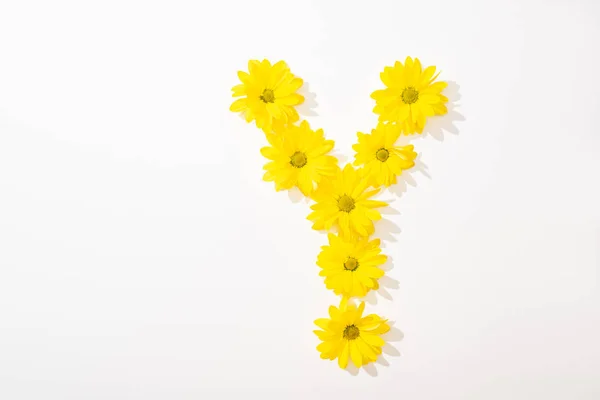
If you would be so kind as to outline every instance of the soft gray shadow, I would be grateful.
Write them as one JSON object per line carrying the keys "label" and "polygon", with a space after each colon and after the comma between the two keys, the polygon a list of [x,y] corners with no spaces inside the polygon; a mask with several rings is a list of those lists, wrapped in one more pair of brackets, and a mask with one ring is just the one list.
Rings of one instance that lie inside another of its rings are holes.
{"label": "soft gray shadow", "polygon": [[[381,277],[379,280],[380,286],[379,284],[379,289],[375,290],[370,290],[364,298],[367,303],[373,305],[377,304],[377,295],[384,297],[387,295],[388,301],[392,297],[388,291],[384,289],[386,294],[381,294],[382,287]],[[394,261],[391,256],[387,256],[387,260],[383,264],[378,267],[387,273],[386,274],[394,268]],[[398,286],[400,286],[399,282],[394,279],[392,279],[398,283]]]}
{"label": "soft gray shadow", "polygon": [[390,301],[393,301],[393,297],[392,296],[387,289],[387,288],[382,285],[380,285],[377,291],[377,294],[386,299]]}
{"label": "soft gray shadow", "polygon": [[298,203],[302,201],[305,197],[302,193],[297,187],[294,187],[288,190],[288,196],[290,200],[294,203]]}
{"label": "soft gray shadow", "polygon": [[[376,361],[362,366],[361,369],[365,371],[369,376],[374,377],[378,376],[378,368],[385,367],[389,367],[390,365],[389,361],[386,358],[386,356],[393,357],[397,357],[402,354],[393,346],[387,343],[382,347],[382,354],[379,355]],[[357,376],[360,370],[360,369],[350,362],[345,370],[352,376]]]}
{"label": "soft gray shadow", "polygon": [[[389,290],[397,290],[399,287],[399,281],[387,275],[385,275],[378,279],[379,287],[376,292],[380,296],[390,301],[393,301],[393,298]],[[378,299],[374,299],[376,305],[377,300]],[[371,298],[372,302],[374,300]]]}
{"label": "soft gray shadow", "polygon": [[298,94],[304,96],[304,102],[296,107],[296,109],[300,115],[305,116],[318,116],[318,113],[314,110],[317,108],[318,104],[316,100],[316,94],[310,91],[310,84],[305,81],[302,87],[299,89]]}
{"label": "soft gray shadow", "polygon": [[388,275],[383,275],[378,281],[381,287],[382,286],[388,289],[395,290],[399,289],[399,281],[393,278]]}
{"label": "soft gray shadow", "polygon": [[382,219],[376,222],[375,235],[379,237],[383,241],[394,242],[398,241],[395,236],[401,233],[401,229],[393,222],[390,219]]}
{"label": "soft gray shadow", "polygon": [[364,366],[363,365],[363,370],[368,374],[373,377],[374,377],[378,376],[378,372],[376,367],[375,367],[374,363],[370,363]]}
{"label": "soft gray shadow", "polygon": [[385,263],[378,267],[386,272],[387,272],[391,271],[394,267],[394,264],[393,259],[391,256],[387,255],[387,259]]}
{"label": "soft gray shadow", "polygon": [[292,203],[299,203],[304,202],[302,203],[309,204],[311,201],[311,199],[303,194],[298,187],[294,187],[288,190],[288,196]]}
{"label": "soft gray shadow", "polygon": [[384,357],[382,353],[378,358],[375,363],[385,367],[389,367],[390,364],[389,363],[385,357]]}
{"label": "soft gray shadow", "polygon": [[392,325],[396,322],[391,321],[393,322],[388,322],[391,327],[389,331],[381,337],[387,342],[398,342],[403,340],[404,336],[403,332],[394,326]]}
{"label": "soft gray shadow", "polygon": [[389,205],[393,200],[382,199],[382,201],[384,201],[388,203],[388,206],[380,208],[377,210],[383,215],[401,215],[401,213],[397,210]]}
{"label": "soft gray shadow", "polygon": [[383,353],[392,357],[399,357],[401,354],[399,350],[395,347],[389,343],[387,343],[382,347],[382,351]]}
{"label": "soft gray shadow", "polygon": [[349,158],[344,154],[339,151],[339,150],[334,148],[329,154],[337,158],[340,166],[342,166],[349,162]]}
{"label": "soft gray shadow", "polygon": [[370,290],[364,298],[364,301],[371,305],[376,305],[378,302],[378,295],[388,300],[393,300],[392,296],[387,289],[393,290],[397,290],[400,282],[386,274],[394,268],[392,257],[388,256],[386,262],[378,267],[387,273],[378,280],[379,286],[378,290]]}
{"label": "soft gray shadow", "polygon": [[456,110],[459,106],[457,103],[461,96],[459,92],[460,87],[455,81],[448,81],[448,86],[444,89],[443,93],[448,99],[447,106],[448,110],[447,114],[440,116],[436,116],[428,118],[423,131],[423,136],[429,135],[439,141],[443,141],[446,132],[456,135],[458,135],[459,131],[455,123],[460,122],[465,120],[465,117]]}
{"label": "soft gray shadow", "polygon": [[353,376],[357,376],[359,372],[359,368],[358,368],[353,364],[351,360],[350,361],[349,359],[348,364],[345,370],[351,375]]}
{"label": "soft gray shadow", "polygon": [[370,305],[376,305],[377,303],[377,296],[376,291],[372,290],[370,290],[364,298],[364,301],[368,303]]}
{"label": "soft gray shadow", "polygon": [[388,188],[389,192],[399,197],[400,197],[407,192],[409,186],[413,187],[417,187],[417,180],[415,179],[415,175],[420,174],[424,175],[426,178],[431,179],[431,175],[429,174],[427,165],[422,161],[422,155],[420,152],[415,160],[415,165],[411,168],[407,170],[403,171],[401,175],[397,177],[397,184],[392,185]]}

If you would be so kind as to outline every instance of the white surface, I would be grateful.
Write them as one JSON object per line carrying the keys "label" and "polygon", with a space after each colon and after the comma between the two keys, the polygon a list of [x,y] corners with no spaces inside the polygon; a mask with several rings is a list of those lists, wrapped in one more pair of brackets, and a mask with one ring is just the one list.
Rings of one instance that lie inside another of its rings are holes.
{"label": "white surface", "polygon": [[[598,125],[600,3],[592,0],[521,1],[282,1],[148,2],[144,1],[54,2],[2,1],[0,5],[0,399],[373,399],[412,399],[552,400],[600,398],[600,298],[598,280],[600,241],[600,131]],[[405,337],[392,345],[402,356],[385,355],[389,365],[353,375],[318,357],[312,322],[337,300],[325,288],[313,263],[326,237],[310,229],[307,206],[261,181],[263,134],[228,111],[231,87],[249,58],[283,59],[309,83],[318,105],[309,121],[336,141],[338,153],[350,157],[356,131],[374,127],[370,92],[382,86],[377,75],[383,67],[410,54],[442,69],[442,79],[456,82],[450,95],[460,106],[447,118],[432,123],[436,133],[413,140],[429,175],[413,172],[401,198],[385,193],[400,214],[390,214],[376,232],[390,239],[397,226],[403,231],[384,250],[395,260],[385,289],[393,302],[378,294],[368,310],[388,316]],[[440,131],[441,127],[459,130],[458,135]]]}

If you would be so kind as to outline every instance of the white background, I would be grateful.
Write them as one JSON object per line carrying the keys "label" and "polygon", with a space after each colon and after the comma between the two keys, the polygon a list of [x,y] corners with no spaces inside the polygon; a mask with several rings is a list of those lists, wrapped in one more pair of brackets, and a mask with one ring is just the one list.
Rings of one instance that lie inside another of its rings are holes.
{"label": "white background", "polygon": [[[2,400],[37,399],[373,399],[600,399],[600,164],[599,93],[600,3],[594,0],[412,1],[133,1],[5,1],[0,2],[0,394]],[[418,168],[380,198],[393,202],[375,233],[386,240],[384,251],[394,259],[381,292],[369,298],[368,309],[394,320],[395,332],[382,361],[365,370],[347,372],[318,356],[312,322],[337,301],[317,276],[316,257],[326,239],[305,219],[310,205],[261,181],[263,134],[228,111],[237,72],[252,58],[284,59],[309,85],[310,101],[303,111],[313,126],[324,128],[342,158],[350,158],[357,131],[369,131],[376,123],[370,92],[381,87],[379,71],[408,54],[440,68],[454,106],[448,116],[430,122],[426,134],[412,141],[420,155]]]}

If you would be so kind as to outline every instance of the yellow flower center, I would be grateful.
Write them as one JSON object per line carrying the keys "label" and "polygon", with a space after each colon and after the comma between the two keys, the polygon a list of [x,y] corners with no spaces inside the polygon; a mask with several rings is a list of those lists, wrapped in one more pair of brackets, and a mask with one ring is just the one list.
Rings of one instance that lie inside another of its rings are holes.
{"label": "yellow flower center", "polygon": [[273,90],[269,89],[265,89],[260,97],[260,101],[261,100],[265,103],[274,103],[275,98]]}
{"label": "yellow flower center", "polygon": [[419,96],[419,92],[413,87],[408,86],[404,89],[401,95],[402,101],[406,104],[412,104],[418,101]]}
{"label": "yellow flower center", "polygon": [[355,201],[349,196],[345,194],[339,198],[338,201],[338,206],[339,210],[345,212],[350,213],[355,207]]}
{"label": "yellow flower center", "polygon": [[389,158],[389,151],[383,147],[376,152],[376,157],[379,161],[384,162]]}
{"label": "yellow flower center", "polygon": [[360,330],[354,325],[349,325],[348,327],[347,325],[343,332],[343,338],[349,340],[353,340],[357,339],[360,335]]}
{"label": "yellow flower center", "polygon": [[301,168],[306,165],[307,161],[307,158],[305,154],[299,151],[296,151],[290,158],[290,163],[293,167],[297,168]]}
{"label": "yellow flower center", "polygon": [[345,270],[351,271],[355,271],[359,266],[359,263],[357,259],[353,257],[348,257],[348,259],[344,262],[344,266]]}

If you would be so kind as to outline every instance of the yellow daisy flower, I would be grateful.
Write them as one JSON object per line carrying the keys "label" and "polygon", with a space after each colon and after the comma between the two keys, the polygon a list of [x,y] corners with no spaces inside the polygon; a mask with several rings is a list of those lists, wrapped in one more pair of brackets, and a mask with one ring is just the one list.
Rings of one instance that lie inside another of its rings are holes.
{"label": "yellow daisy flower", "polygon": [[312,211],[307,218],[313,222],[313,230],[330,230],[333,226],[337,227],[341,236],[350,238],[363,236],[367,237],[375,231],[373,221],[381,220],[381,215],[375,208],[388,206],[386,202],[368,199],[378,193],[380,189],[366,190],[369,186],[369,180],[365,179],[361,170],[356,170],[348,163],[343,170],[337,169],[336,174],[329,179],[323,179],[313,193],[312,198],[317,203],[311,206]]}
{"label": "yellow daisy flower", "polygon": [[334,148],[334,140],[325,140],[322,128],[313,132],[308,122],[302,121],[299,126],[292,124],[277,129],[277,133],[266,135],[271,147],[262,147],[261,152],[267,159],[272,160],[264,166],[265,172],[263,180],[275,182],[276,190],[289,189],[296,185],[305,196],[310,196],[316,183],[320,183],[322,176],[331,176],[335,174],[337,169],[337,159],[333,156],[327,154]]}
{"label": "yellow daisy flower", "polygon": [[422,133],[427,117],[446,114],[447,108],[445,103],[449,100],[440,93],[447,86],[446,82],[434,82],[437,77],[435,66],[430,66],[422,70],[421,64],[418,58],[407,57],[404,64],[396,60],[394,67],[386,66],[380,76],[387,89],[374,91],[370,96],[377,102],[373,112],[379,115],[379,121],[394,122],[400,124],[403,129],[404,134]]}
{"label": "yellow daisy flower", "polygon": [[396,177],[401,174],[403,170],[407,170],[415,165],[414,161],[417,155],[413,145],[399,146],[394,146],[401,132],[400,126],[391,124],[380,124],[377,128],[372,130],[371,134],[357,133],[358,139],[358,143],[351,147],[356,151],[354,165],[359,166],[364,166],[365,171],[365,175],[369,177],[372,186],[377,187],[382,185],[389,186],[397,182]]}
{"label": "yellow daisy flower", "polygon": [[256,126],[271,134],[274,119],[285,123],[292,123],[300,119],[294,107],[304,102],[304,97],[295,93],[303,84],[303,80],[293,75],[284,61],[279,61],[273,65],[267,60],[260,61],[251,59],[248,64],[249,73],[238,71],[238,76],[242,83],[233,87],[233,97],[242,97],[231,104],[230,110],[234,112],[243,112],[247,123],[255,120]]}
{"label": "yellow daisy flower", "polygon": [[326,288],[333,290],[335,294],[347,297],[363,297],[370,289],[377,290],[379,286],[377,281],[385,272],[377,266],[385,263],[387,256],[380,254],[380,239],[369,241],[368,237],[357,241],[346,241],[336,235],[328,234],[329,246],[322,246],[322,250],[318,257],[317,265],[322,268],[319,275],[325,277]]}
{"label": "yellow daisy flower", "polygon": [[347,368],[349,358],[357,368],[377,360],[386,342],[380,336],[391,329],[386,320],[375,314],[362,317],[365,303],[361,302],[357,308],[354,304],[347,304],[346,300],[342,300],[340,307],[330,306],[329,311],[330,318],[315,319],[315,324],[323,330],[315,330],[314,332],[322,342],[317,347],[321,358],[331,360],[338,359],[338,364],[342,369]]}

